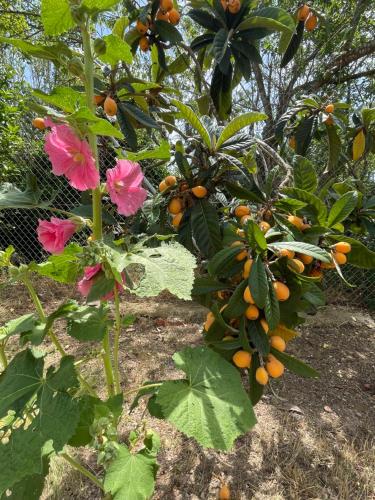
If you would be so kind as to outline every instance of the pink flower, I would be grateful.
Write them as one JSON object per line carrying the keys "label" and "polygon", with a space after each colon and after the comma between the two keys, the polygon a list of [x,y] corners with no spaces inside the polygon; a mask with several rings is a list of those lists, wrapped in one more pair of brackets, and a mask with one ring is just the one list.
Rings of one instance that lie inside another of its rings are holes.
{"label": "pink flower", "polygon": [[[102,266],[101,264],[97,264],[93,266],[89,266],[84,269],[84,275],[82,279],[78,282],[77,286],[79,291],[83,297],[87,297],[89,294],[92,287],[99,278],[103,275]],[[101,297],[101,300],[111,300],[115,294],[111,291],[105,295]],[[122,291],[122,286],[116,281],[116,286],[119,291]],[[125,278],[122,274],[123,282],[125,282]]]}
{"label": "pink flower", "polygon": [[53,217],[49,221],[45,220],[39,220],[39,224],[37,229],[38,239],[46,251],[55,254],[60,254],[64,249],[66,243],[73,235],[77,229],[76,224],[70,220],[65,220]]}
{"label": "pink flower", "polygon": [[144,176],[140,168],[139,164],[126,160],[118,160],[118,161],[115,167],[107,170],[107,181],[106,186],[112,202],[117,205],[119,213],[127,216],[135,214],[143,204],[147,196],[147,192],[141,185]]}
{"label": "pink flower", "polygon": [[69,181],[71,186],[81,191],[96,188],[100,181],[99,173],[96,168],[94,159],[89,145],[86,141],[82,141],[68,125],[64,124],[55,124],[49,119],[45,120],[47,127],[51,127],[51,131],[46,135],[45,144],[45,150],[52,164],[52,170],[55,175],[65,175]]}

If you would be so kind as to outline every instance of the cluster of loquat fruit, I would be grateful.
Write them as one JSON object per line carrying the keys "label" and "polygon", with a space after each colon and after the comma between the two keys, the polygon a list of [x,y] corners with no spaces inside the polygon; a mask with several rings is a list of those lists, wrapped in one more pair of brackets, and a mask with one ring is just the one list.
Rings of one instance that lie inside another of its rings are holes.
{"label": "cluster of loquat fruit", "polygon": [[[292,272],[322,279],[322,270],[335,268],[335,261],[339,265],[345,264],[347,260],[346,256],[351,250],[351,245],[346,242],[338,242],[329,248],[332,260],[331,264],[317,261],[310,255],[295,252],[288,249],[275,250],[273,256],[267,260],[270,265],[278,259],[287,259],[287,266]],[[243,315],[250,321],[257,321],[269,339],[270,347],[284,353],[286,347],[286,342],[282,337],[271,331],[265,317],[264,311],[257,306],[248,284],[243,293],[243,300],[247,305]],[[236,285],[243,280],[248,280],[253,263],[252,250],[245,238],[245,229],[237,228],[237,235],[244,239],[231,242],[230,247],[243,247],[235,256],[236,261],[243,262],[242,274],[233,280]],[[279,378],[284,372],[284,365],[272,354],[268,354],[264,360],[258,352],[260,365],[255,372],[256,381],[261,385],[266,385],[270,378]],[[273,278],[272,285],[278,302],[286,302],[292,296],[289,287],[280,279]],[[234,353],[232,360],[236,367],[243,369],[249,369],[251,365],[252,353],[242,349]],[[234,210],[234,214],[240,226],[246,226],[249,220],[253,220],[250,208],[244,205],[239,205]],[[287,217],[288,222],[302,232],[312,227],[305,221],[294,214]],[[215,315],[210,311],[207,315],[203,328],[204,332],[208,332],[215,321]],[[216,294],[220,301],[227,302],[231,296],[232,292],[220,291]],[[265,235],[271,228],[270,222],[262,220],[257,224]],[[230,334],[225,333],[222,339],[224,341],[236,341],[236,333],[230,331]],[[229,323],[235,329],[239,327],[240,318],[232,318]],[[225,303],[220,310],[221,314],[229,303]],[[280,323],[275,331],[285,328]]]}
{"label": "cluster of loquat fruit", "polygon": [[[180,19],[180,14],[178,10],[174,8],[173,0],[160,0],[159,8],[155,16],[155,20],[167,22],[175,26],[179,23]],[[144,52],[148,51],[152,42],[152,38],[154,34],[154,26],[150,17],[145,23],[138,19],[136,23],[136,28],[138,32],[142,35],[139,40],[139,45],[140,49]]]}
{"label": "cluster of loquat fruit", "polygon": [[297,13],[297,17],[298,21],[301,21],[305,23],[305,29],[308,31],[312,31],[317,27],[318,21],[317,16],[313,13],[308,5],[304,4],[299,7]]}
{"label": "cluster of loquat fruit", "polygon": [[221,0],[221,4],[223,8],[224,11],[228,11],[232,14],[237,14],[239,11],[241,7],[241,3],[240,0]]}
{"label": "cluster of loquat fruit", "polygon": [[190,188],[187,182],[182,180],[178,180],[175,176],[169,174],[159,185],[159,192],[166,195],[170,193],[170,200],[168,204],[168,211],[172,218],[172,223],[173,227],[178,228],[183,217],[184,209],[191,206],[194,202],[194,198],[201,199],[207,196],[208,192],[204,186],[198,185]]}

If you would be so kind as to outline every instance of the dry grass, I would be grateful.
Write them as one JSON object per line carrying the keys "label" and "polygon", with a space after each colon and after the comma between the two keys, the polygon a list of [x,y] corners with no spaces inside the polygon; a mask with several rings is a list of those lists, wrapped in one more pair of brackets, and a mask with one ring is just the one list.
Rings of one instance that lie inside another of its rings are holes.
{"label": "dry grass", "polygon": [[[158,459],[160,464],[154,500],[215,500],[222,478],[230,485],[234,500],[259,499],[309,499],[366,500],[375,499],[375,460],[374,433],[375,429],[374,406],[375,401],[374,358],[375,352],[374,321],[367,312],[336,307],[324,310],[301,329],[302,337],[288,347],[288,351],[300,357],[321,371],[320,380],[302,380],[289,373],[273,384],[274,394],[269,391],[256,408],[258,423],[251,432],[237,440],[233,451],[226,453],[202,449],[192,440],[185,437],[167,423],[153,418],[148,419],[149,426],[160,432],[163,445]],[[204,311],[198,306],[175,300],[166,294],[159,299],[149,300],[130,299],[123,311],[135,313],[138,317],[136,324],[125,331],[121,340],[122,370],[128,387],[138,386],[143,381],[180,376],[171,360],[171,354],[187,345],[198,344]],[[62,458],[54,459],[43,496],[43,500],[95,500],[101,498],[98,490],[69,467]],[[23,291],[13,286],[2,292],[0,310],[2,320],[30,311],[31,305]],[[66,297],[67,288],[54,286],[46,288],[43,282],[39,282],[38,287],[49,311]],[[142,421],[146,402],[142,402],[132,415],[124,419],[121,430],[124,441],[129,430]],[[59,330],[60,337],[69,353],[85,355],[90,347],[80,345]],[[102,382],[97,360],[92,360],[85,367],[86,373],[99,388]],[[95,457],[87,450],[80,450],[77,457],[92,469],[100,472],[95,463]],[[13,342],[10,349],[16,351],[19,347]],[[45,348],[52,352],[50,344],[46,343]],[[51,353],[49,360],[55,359]]]}

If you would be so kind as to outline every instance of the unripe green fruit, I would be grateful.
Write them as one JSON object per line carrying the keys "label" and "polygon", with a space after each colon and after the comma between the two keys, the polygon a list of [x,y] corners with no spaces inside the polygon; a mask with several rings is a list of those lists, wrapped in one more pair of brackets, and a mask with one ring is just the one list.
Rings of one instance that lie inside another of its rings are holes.
{"label": "unripe green fruit", "polygon": [[94,50],[97,55],[101,55],[105,53],[106,51],[106,43],[103,39],[99,38],[94,40]]}

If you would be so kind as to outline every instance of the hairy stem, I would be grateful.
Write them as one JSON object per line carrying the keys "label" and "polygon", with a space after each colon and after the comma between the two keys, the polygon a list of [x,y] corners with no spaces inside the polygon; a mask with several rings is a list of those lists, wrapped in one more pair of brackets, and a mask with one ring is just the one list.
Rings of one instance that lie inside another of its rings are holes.
{"label": "hairy stem", "polygon": [[[94,96],[94,64],[90,34],[88,26],[89,21],[87,21],[87,25],[82,27],[81,30],[83,43],[84,55],[85,81],[86,102],[89,109],[93,112],[95,112]],[[93,215],[93,234],[95,239],[98,240],[102,239],[102,218],[101,195],[100,185],[92,191]],[[96,136],[91,133],[87,133],[88,141],[94,157],[95,159],[96,167],[99,171],[99,164],[97,142]]]}
{"label": "hairy stem", "polygon": [[115,334],[113,351],[114,371],[114,379],[115,391],[118,395],[121,391],[121,385],[119,367],[119,343],[121,332],[121,320],[120,307],[119,292],[116,285],[114,288],[115,312]]}
{"label": "hairy stem", "polygon": [[160,383],[156,383],[147,385],[140,386],[136,388],[134,388],[124,392],[123,395],[124,397],[131,394],[138,392],[142,389],[147,389],[156,387],[160,387],[162,385],[161,381]]}
{"label": "hairy stem", "polygon": [[106,379],[107,389],[108,395],[111,396],[114,394],[114,381],[112,365],[111,361],[110,350],[109,331],[107,331],[103,340],[103,351],[102,356],[104,367]]}
{"label": "hairy stem", "polygon": [[69,455],[66,453],[62,453],[60,456],[62,457],[75,469],[90,480],[97,486],[102,490],[104,491],[104,487],[102,483],[98,478],[82,465]]}

